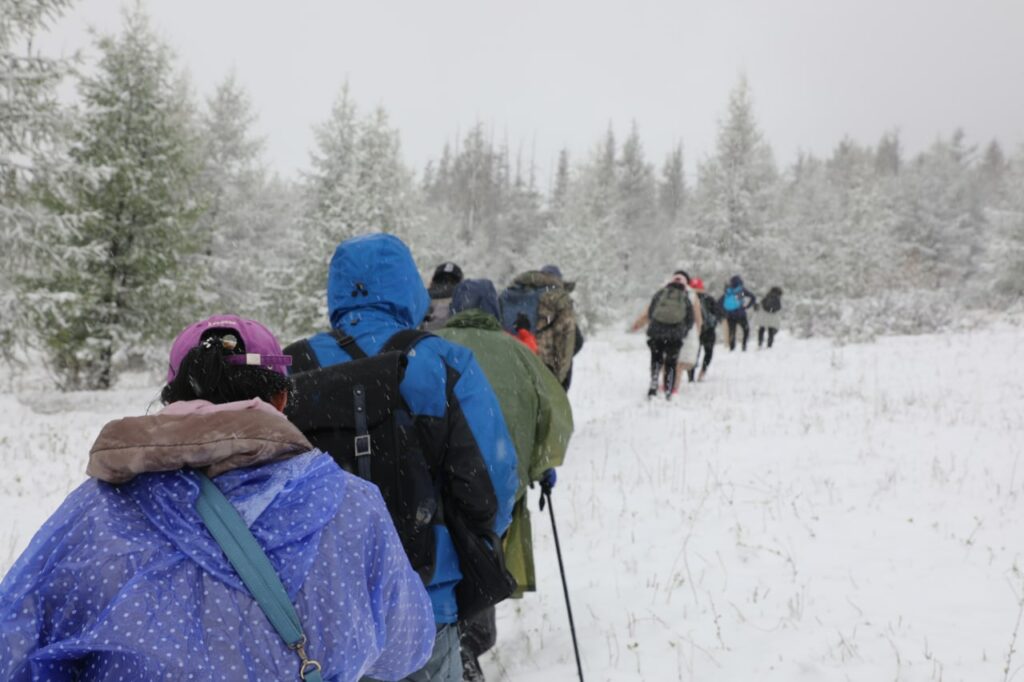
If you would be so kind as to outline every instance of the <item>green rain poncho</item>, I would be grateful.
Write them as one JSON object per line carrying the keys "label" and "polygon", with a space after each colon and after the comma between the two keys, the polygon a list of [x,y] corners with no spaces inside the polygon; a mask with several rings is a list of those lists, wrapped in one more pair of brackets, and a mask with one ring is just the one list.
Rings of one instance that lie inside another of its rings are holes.
{"label": "green rain poncho", "polygon": [[503,331],[496,318],[478,309],[469,309],[451,318],[444,329],[435,332],[441,337],[471,349],[496,394],[517,453],[519,484],[512,522],[505,540],[505,556],[507,567],[519,585],[518,593],[536,590],[530,520],[526,502],[526,489],[531,482],[539,480],[545,470],[562,464],[573,428],[572,411],[566,394],[559,382],[538,357],[517,339]]}

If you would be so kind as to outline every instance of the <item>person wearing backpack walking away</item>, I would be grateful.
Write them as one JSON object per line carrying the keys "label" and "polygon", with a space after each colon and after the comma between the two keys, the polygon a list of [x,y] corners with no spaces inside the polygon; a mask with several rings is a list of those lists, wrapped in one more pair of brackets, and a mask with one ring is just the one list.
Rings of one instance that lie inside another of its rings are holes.
{"label": "person wearing backpack walking away", "polygon": [[463,279],[463,270],[453,262],[448,261],[437,266],[433,274],[428,290],[431,301],[429,309],[422,325],[423,329],[430,331],[442,328],[450,315],[449,309],[454,289]]}
{"label": "person wearing backpack walking away", "polygon": [[314,444],[321,444],[334,458],[379,485],[412,564],[427,585],[438,629],[434,651],[424,668],[404,679],[416,682],[454,682],[462,678],[457,620],[510,595],[516,587],[503,565],[498,538],[509,527],[518,486],[516,452],[494,393],[470,350],[415,328],[424,316],[430,301],[407,245],[393,235],[375,234],[348,239],[337,247],[329,267],[327,292],[331,329],[287,347],[297,357],[292,369],[296,387],[295,408],[288,414]]}
{"label": "person wearing backpack walking away", "polygon": [[[699,338],[703,353],[700,372],[697,376],[697,381],[703,381],[712,358],[716,339],[716,327],[722,316],[721,311],[715,299],[706,293],[703,281],[699,278],[691,278],[690,287],[697,295],[701,310],[702,324]],[[694,382],[696,366],[688,371],[689,382]]]}
{"label": "person wearing backpack walking away", "polygon": [[637,331],[647,325],[647,343],[651,352],[651,375],[648,399],[657,395],[663,371],[665,397],[669,401],[673,394],[677,376],[679,355],[684,339],[694,322],[694,312],[686,285],[686,274],[677,270],[667,285],[655,293],[646,311],[638,317],[632,326],[631,331]]}
{"label": "person wearing backpack walking away", "polygon": [[506,331],[513,333],[522,328],[528,328],[537,341],[540,357],[567,391],[571,384],[573,358],[583,346],[583,336],[577,324],[571,293],[575,287],[575,283],[565,281],[559,268],[553,265],[546,265],[541,270],[525,272],[517,276],[511,285],[500,295],[501,322]]}
{"label": "person wearing backpack walking away", "polygon": [[[530,518],[527,506],[527,487],[536,481],[552,487],[556,482],[555,468],[562,464],[573,429],[572,411],[567,396],[558,381],[537,356],[515,338],[504,331],[496,318],[499,314],[498,299],[493,283],[488,280],[465,280],[456,288],[451,307],[453,315],[438,335],[471,350],[496,394],[517,453],[519,483],[512,523],[504,540],[506,566],[518,583],[517,596],[536,589]],[[493,608],[460,622],[464,682],[479,682],[485,680],[477,658],[493,646],[496,636],[495,614]]]}
{"label": "person wearing backpack walking away", "polygon": [[677,270],[673,275],[679,275],[685,278],[690,307],[693,313],[693,322],[684,336],[679,362],[677,366],[676,379],[673,393],[679,393],[682,372],[692,373],[698,361],[700,352],[700,337],[703,326],[702,308],[697,294],[690,285],[691,279],[687,272],[683,270]]}
{"label": "person wearing backpack walking away", "polygon": [[756,305],[757,300],[755,295],[745,288],[742,279],[739,275],[734,275],[726,286],[724,293],[720,300],[720,306],[724,310],[728,327],[729,345],[730,351],[734,351],[736,344],[736,329],[737,325],[743,330],[742,350],[746,351],[750,328],[747,316],[747,310]]}
{"label": "person wearing backpack walking away", "polygon": [[196,507],[206,474],[240,514],[281,580],[308,640],[304,651],[321,669],[323,679],[354,682],[366,674],[393,680],[421,667],[432,651],[435,631],[430,599],[408,561],[378,488],[340,470],[328,456],[316,450],[280,412],[289,398],[288,361],[275,337],[259,322],[224,314],[190,325],[174,339],[159,413],[115,420],[104,426],[91,449],[86,473],[91,477],[73,491],[37,533],[0,585],[0,680],[95,680],[220,679],[299,680],[300,657],[278,634],[205,525]]}
{"label": "person wearing backpack walking away", "polygon": [[770,289],[768,294],[761,301],[756,316],[758,328],[758,347],[762,349],[765,339],[765,333],[767,330],[767,348],[772,348],[775,337],[780,327],[782,304],[781,299],[783,292],[780,287],[776,286]]}

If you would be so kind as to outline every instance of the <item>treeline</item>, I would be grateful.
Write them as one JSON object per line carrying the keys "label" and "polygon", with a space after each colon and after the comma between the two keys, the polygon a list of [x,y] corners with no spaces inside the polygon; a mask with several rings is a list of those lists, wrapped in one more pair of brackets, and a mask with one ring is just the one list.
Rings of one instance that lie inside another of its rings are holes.
{"label": "treeline", "polygon": [[[67,8],[68,0],[0,0],[0,231],[0,346],[10,362],[37,350],[63,388],[108,387],[119,369],[139,360],[172,330],[201,315],[230,310],[264,320],[288,338],[327,324],[324,291],[327,261],[336,243],[349,236],[383,229],[409,240],[425,274],[441,260],[457,260],[471,276],[489,276],[502,283],[518,270],[553,262],[578,283],[578,305],[590,322],[611,322],[644,300],[675,266],[699,274],[715,289],[731,274],[741,272],[756,291],[778,284],[786,290],[792,330],[862,339],[883,332],[913,332],[944,327],[971,309],[1001,310],[1020,303],[1024,289],[1024,149],[1009,159],[996,141],[979,151],[958,131],[909,158],[895,130],[871,146],[843,139],[827,159],[804,154],[787,168],[779,168],[756,123],[747,85],[742,79],[730,97],[713,154],[700,162],[696,179],[686,178],[682,144],[657,163],[648,158],[636,123],[620,141],[612,127],[578,159],[563,149],[554,172],[540,184],[534,155],[478,124],[443,147],[436,160],[417,173],[402,162],[399,134],[383,108],[361,112],[346,86],[317,129],[309,168],[298,181],[282,179],[267,168],[248,97],[232,75],[200,102],[139,8],[127,12],[119,34],[98,38],[91,68],[33,53],[31,38]],[[56,89],[69,78],[76,82],[78,97],[71,107],[59,103]]]}

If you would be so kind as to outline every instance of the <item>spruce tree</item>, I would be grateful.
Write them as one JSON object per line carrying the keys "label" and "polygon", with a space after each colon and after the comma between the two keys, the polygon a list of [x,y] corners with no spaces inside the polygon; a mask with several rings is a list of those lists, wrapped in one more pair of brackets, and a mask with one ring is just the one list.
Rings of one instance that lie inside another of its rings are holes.
{"label": "spruce tree", "polygon": [[59,103],[57,92],[59,86],[73,70],[73,60],[48,57],[32,50],[33,38],[64,13],[71,4],[69,0],[0,0],[0,242],[4,243],[0,255],[0,358],[10,361],[27,340],[28,318],[37,302],[24,275],[58,262],[69,262],[74,254],[65,249],[55,248],[54,237],[68,238],[80,225],[80,217],[71,206],[58,207],[46,197],[62,197],[67,182],[80,171],[68,154],[68,140],[74,121],[73,112]]}
{"label": "spruce tree", "polygon": [[194,229],[197,212],[193,192],[197,163],[191,104],[182,81],[175,76],[172,53],[153,32],[140,9],[125,14],[122,33],[98,39],[100,58],[95,75],[80,80],[83,120],[70,148],[73,160],[94,172],[74,183],[69,198],[50,197],[60,211],[70,207],[87,215],[75,234],[52,234],[54,249],[76,254],[76,259],[57,263],[33,281],[39,303],[34,321],[37,333],[49,347],[48,359],[63,388],[109,388],[115,377],[115,354],[137,351],[155,339],[166,340],[186,322],[192,293],[185,275],[190,259],[200,244]]}
{"label": "spruce tree", "polygon": [[703,241],[711,247],[706,253],[706,262],[714,265],[713,269],[718,271],[741,270],[750,263],[752,253],[770,218],[769,212],[776,175],[772,153],[756,124],[748,84],[742,76],[730,95],[726,118],[720,122],[715,154],[699,167],[697,220]]}
{"label": "spruce tree", "polygon": [[658,201],[662,219],[667,227],[674,225],[681,216],[686,196],[686,188],[682,145],[680,144],[673,148],[666,158],[662,168],[662,175],[658,190]]}
{"label": "spruce tree", "polygon": [[413,227],[412,214],[413,193],[412,178],[401,159],[400,139],[383,108],[376,109],[369,117],[361,118],[346,82],[337,98],[327,121],[315,127],[314,134],[317,146],[312,155],[312,169],[305,177],[305,214],[300,225],[301,239],[308,257],[302,267],[293,274],[292,283],[282,286],[282,291],[291,293],[285,324],[288,329],[305,333],[326,323],[326,265],[338,243],[352,236],[380,231],[396,233],[407,237]]}

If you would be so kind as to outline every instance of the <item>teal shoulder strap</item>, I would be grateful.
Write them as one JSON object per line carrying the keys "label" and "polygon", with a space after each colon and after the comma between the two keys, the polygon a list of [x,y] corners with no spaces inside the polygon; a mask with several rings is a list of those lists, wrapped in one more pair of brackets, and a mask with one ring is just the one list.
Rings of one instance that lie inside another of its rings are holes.
{"label": "teal shoulder strap", "polygon": [[321,682],[321,664],[308,657],[305,650],[307,641],[297,614],[277,573],[238,512],[217,487],[205,474],[196,471],[200,486],[200,494],[196,502],[196,508],[204,523],[253,597],[257,602],[274,628],[291,649],[296,652],[300,660],[299,678],[308,682]]}

